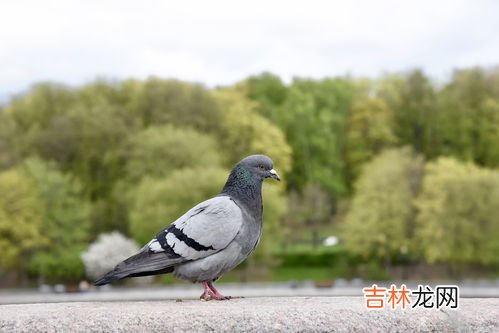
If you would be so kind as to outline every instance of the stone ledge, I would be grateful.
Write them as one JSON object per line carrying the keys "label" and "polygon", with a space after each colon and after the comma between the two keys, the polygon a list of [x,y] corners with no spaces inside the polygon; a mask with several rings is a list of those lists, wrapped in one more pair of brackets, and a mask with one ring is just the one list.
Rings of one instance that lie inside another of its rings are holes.
{"label": "stone ledge", "polygon": [[187,332],[339,332],[408,331],[431,332],[499,332],[499,298],[479,299],[460,299],[459,309],[454,311],[447,310],[421,309],[366,311],[361,297],[255,297],[219,302],[215,301],[203,302],[194,299],[179,301],[91,302],[0,305],[0,332]]}

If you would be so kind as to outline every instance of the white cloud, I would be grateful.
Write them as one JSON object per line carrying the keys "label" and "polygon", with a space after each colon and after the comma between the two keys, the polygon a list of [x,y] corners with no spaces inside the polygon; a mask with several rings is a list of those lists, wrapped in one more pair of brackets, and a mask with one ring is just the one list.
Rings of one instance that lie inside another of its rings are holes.
{"label": "white cloud", "polygon": [[443,76],[457,66],[490,65],[498,61],[499,2],[493,1],[421,1],[414,3],[394,1],[255,1],[244,3],[233,1],[82,1],[49,1],[22,0],[0,2],[0,97],[25,89],[34,81],[53,80],[74,84],[86,82],[100,76],[112,78],[143,77],[154,75],[199,81],[212,85],[227,84],[264,70],[269,70],[289,80],[294,75],[318,77],[348,73],[356,75],[376,75],[384,71],[404,70],[416,66],[424,68],[432,75]]}

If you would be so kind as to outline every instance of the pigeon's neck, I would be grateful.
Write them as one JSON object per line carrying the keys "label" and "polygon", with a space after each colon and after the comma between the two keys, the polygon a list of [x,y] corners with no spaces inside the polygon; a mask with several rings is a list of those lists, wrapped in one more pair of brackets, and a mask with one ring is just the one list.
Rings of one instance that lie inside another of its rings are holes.
{"label": "pigeon's neck", "polygon": [[230,174],[226,183],[220,194],[223,195],[227,195],[234,199],[239,203],[244,205],[252,214],[259,219],[261,219],[263,206],[262,203],[262,179],[256,177],[243,167],[239,166],[234,168]]}

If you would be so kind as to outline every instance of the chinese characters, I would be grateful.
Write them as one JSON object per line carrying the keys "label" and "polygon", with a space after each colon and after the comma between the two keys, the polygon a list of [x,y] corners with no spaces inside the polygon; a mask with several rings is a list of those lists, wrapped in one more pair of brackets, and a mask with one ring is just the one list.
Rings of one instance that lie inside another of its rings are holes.
{"label": "chinese characters", "polygon": [[365,301],[365,305],[368,310],[382,309],[387,305],[393,310],[398,308],[405,310],[408,308],[415,308],[438,309],[443,308],[454,309],[458,309],[459,290],[458,286],[452,285],[439,285],[434,289],[427,285],[418,285],[417,290],[408,289],[404,283],[399,290],[393,283],[389,289],[380,287],[374,284],[371,287],[363,288]]}

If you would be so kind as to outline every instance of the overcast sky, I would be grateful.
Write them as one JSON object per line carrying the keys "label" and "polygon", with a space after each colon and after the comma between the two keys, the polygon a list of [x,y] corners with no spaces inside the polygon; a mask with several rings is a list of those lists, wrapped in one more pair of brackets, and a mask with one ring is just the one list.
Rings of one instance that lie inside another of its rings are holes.
{"label": "overcast sky", "polygon": [[50,80],[73,84],[85,83],[98,77],[117,79],[134,77],[143,78],[152,75],[202,82],[208,85],[229,84],[263,71],[272,71],[288,81],[294,76],[320,77],[347,74],[376,76],[386,71],[401,71],[419,66],[435,78],[447,78],[454,68],[478,65],[490,66],[499,63],[499,1],[472,0],[468,1],[437,0],[401,1],[311,1],[229,1],[133,1],[129,0],[109,1],[81,1],[1,0],[0,5],[0,98],[25,90],[34,82]]}

